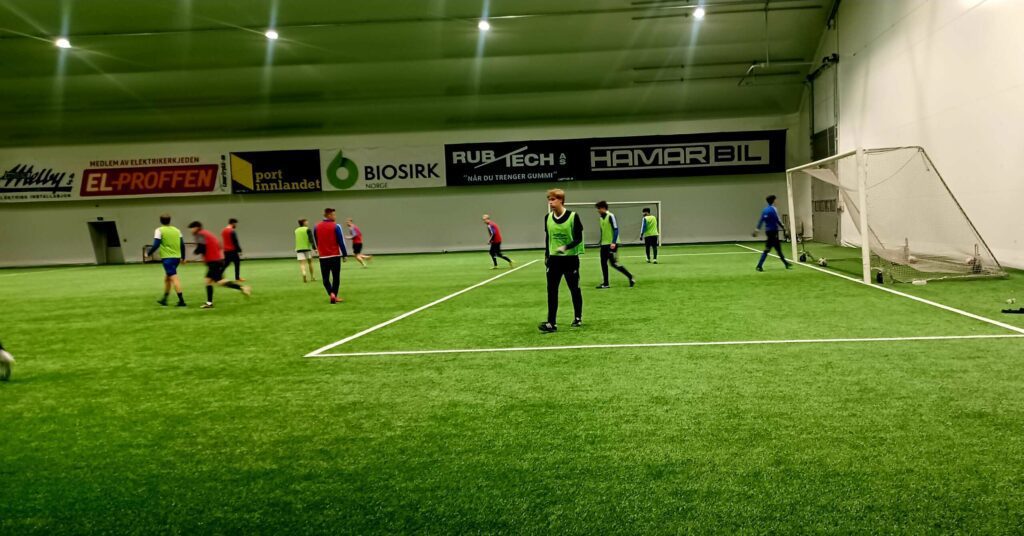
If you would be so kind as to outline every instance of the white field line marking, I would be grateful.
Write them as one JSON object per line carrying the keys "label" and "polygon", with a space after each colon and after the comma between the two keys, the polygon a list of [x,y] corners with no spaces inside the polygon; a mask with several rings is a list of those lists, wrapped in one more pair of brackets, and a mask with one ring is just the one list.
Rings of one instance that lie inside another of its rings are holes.
{"label": "white field line marking", "polygon": [[[658,258],[665,257],[694,256],[724,255],[749,255],[749,252],[708,252],[704,253],[691,253],[669,254],[659,254]],[[622,256],[626,258],[646,258],[646,255],[636,255],[634,256]]]}
{"label": "white field line marking", "polygon": [[[815,266],[798,262],[794,259],[789,261],[794,265],[801,266],[844,279],[863,285],[900,296],[967,317],[994,325],[1020,334],[1024,334],[1024,329],[989,318],[972,313],[923,298],[902,292],[882,286],[872,285],[868,285],[860,279],[841,274]],[[758,253],[762,251],[740,244],[734,244],[737,246]],[[770,256],[777,258],[777,255],[771,254]]]}
{"label": "white field line marking", "polygon": [[4,273],[0,272],[0,277],[9,277],[27,275],[31,275],[50,272],[61,271],[68,271],[89,268],[95,268],[98,266],[90,265],[78,266],[58,268],[37,270],[13,273]]}
{"label": "white field line marking", "polygon": [[456,292],[393,318],[333,343],[320,348],[306,355],[305,357],[317,357],[322,352],[347,343],[429,308],[489,283],[538,262],[539,261],[535,259],[515,268]]}
{"label": "white field line marking", "polygon": [[790,340],[705,341],[655,343],[575,345],[567,346],[488,348],[431,350],[388,351],[378,351],[309,355],[306,357],[354,357],[377,356],[418,355],[517,352],[596,349],[648,348],[765,345],[794,344],[850,343],[881,342],[931,341],[942,340],[993,339],[1024,338],[1024,335],[997,334],[991,335],[935,336],[863,338],[794,339]]}

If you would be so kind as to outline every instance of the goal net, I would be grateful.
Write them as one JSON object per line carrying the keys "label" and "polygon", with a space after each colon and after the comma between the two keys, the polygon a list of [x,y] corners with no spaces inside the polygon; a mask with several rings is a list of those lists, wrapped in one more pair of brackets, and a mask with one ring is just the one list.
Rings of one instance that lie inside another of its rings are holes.
{"label": "goal net", "polygon": [[[811,210],[797,211],[811,214],[810,232],[804,227],[801,238],[805,241],[803,254],[815,259],[814,250],[832,266],[834,261],[855,260],[847,266],[862,274],[865,281],[913,282],[939,279],[1006,276],[1004,271],[948,187],[922,147],[901,147],[853,151],[787,170],[787,182],[792,193],[796,177],[810,177],[810,195],[802,196]],[[792,238],[794,256],[798,255],[797,236]]]}
{"label": "goal net", "polygon": [[[608,211],[614,215],[619,228],[619,243],[624,245],[644,243],[640,237],[644,208],[649,208],[652,215],[657,218],[659,231],[659,246],[662,239],[664,225],[661,215],[661,201],[645,201],[627,202],[607,201],[609,206]],[[600,217],[595,206],[595,202],[581,202],[565,203],[566,207],[576,212],[581,217],[584,228],[584,241],[587,247],[599,245],[601,236],[600,231]]]}

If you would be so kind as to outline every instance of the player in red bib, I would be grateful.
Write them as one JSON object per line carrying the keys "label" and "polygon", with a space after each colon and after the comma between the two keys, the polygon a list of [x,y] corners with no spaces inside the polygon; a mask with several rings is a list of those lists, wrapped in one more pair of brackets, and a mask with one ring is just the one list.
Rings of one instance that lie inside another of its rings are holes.
{"label": "player in red bib", "polygon": [[251,295],[251,286],[241,286],[237,283],[224,278],[223,273],[226,266],[224,253],[220,243],[212,232],[205,230],[200,222],[194,221],[188,225],[197,243],[195,254],[201,254],[208,269],[205,277],[207,300],[200,308],[207,309],[213,308],[213,285],[219,285],[241,291],[246,296]]}
{"label": "player in red bib", "polygon": [[340,301],[345,301],[339,296],[340,284],[340,263],[346,261],[348,254],[344,239],[344,235],[341,226],[336,223],[335,209],[327,207],[324,211],[324,220],[316,225],[314,232],[321,270],[323,284],[330,298],[330,303],[334,304]]}
{"label": "player in red bib", "polygon": [[242,251],[238,239],[236,231],[238,220],[234,218],[230,218],[227,226],[221,232],[224,255],[224,261],[225,265],[234,265],[235,281],[246,281],[240,275],[240,255]]}
{"label": "player in red bib", "polygon": [[363,245],[363,236],[358,226],[354,224],[352,218],[347,218],[345,223],[349,230],[348,238],[351,240],[354,254],[357,261],[361,264],[363,268],[367,267],[366,261],[372,260],[372,255],[367,255],[362,253]]}
{"label": "player in red bib", "polygon": [[508,262],[510,267],[513,266],[513,261],[509,258],[502,254],[501,250],[502,236],[499,227],[490,219],[489,215],[485,214],[481,217],[487,227],[489,234],[489,242],[490,248],[489,253],[493,262],[492,270],[498,268],[497,263],[497,258],[500,258]]}

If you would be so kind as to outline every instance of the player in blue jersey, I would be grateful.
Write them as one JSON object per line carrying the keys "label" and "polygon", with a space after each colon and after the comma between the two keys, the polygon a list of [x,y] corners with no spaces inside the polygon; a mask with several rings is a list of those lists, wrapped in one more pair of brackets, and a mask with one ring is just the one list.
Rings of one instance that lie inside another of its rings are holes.
{"label": "player in blue jersey", "polygon": [[785,231],[785,228],[774,205],[776,199],[776,195],[770,195],[766,197],[767,205],[762,211],[756,228],[753,234],[756,237],[759,230],[764,226],[766,237],[765,246],[756,268],[757,271],[762,272],[764,263],[771,249],[775,249],[780,259],[783,263],[786,269],[790,269],[791,265],[784,257],[781,247],[781,243],[779,239],[779,230]]}

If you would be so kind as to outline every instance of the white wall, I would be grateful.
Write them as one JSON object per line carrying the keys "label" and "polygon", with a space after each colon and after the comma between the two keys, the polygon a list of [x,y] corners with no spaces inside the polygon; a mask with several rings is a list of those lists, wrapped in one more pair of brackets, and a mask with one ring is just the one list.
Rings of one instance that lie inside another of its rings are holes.
{"label": "white wall", "polygon": [[[183,229],[190,220],[200,220],[209,228],[220,229],[229,217],[240,219],[239,236],[247,257],[287,257],[293,249],[292,230],[301,216],[315,222],[325,205],[337,208],[342,216],[354,217],[365,234],[368,253],[416,252],[486,248],[486,233],[479,216],[486,211],[501,225],[506,249],[542,246],[541,219],[545,208],[544,191],[554,184],[522,185],[295,194],[0,204],[0,266],[93,263],[95,258],[86,223],[100,218],[117,222],[127,260],[139,261],[143,245],[150,244],[159,213],[170,212],[176,225]],[[780,207],[786,207],[784,174],[675,179],[643,179],[612,181],[581,181],[557,184],[566,189],[569,202],[661,200],[666,213],[663,240],[670,242],[728,241],[748,238],[767,193],[780,195]],[[605,126],[516,129],[485,131],[227,141],[215,142],[231,151],[307,148],[354,142],[366,147],[380,141],[412,144],[535,139],[773,129],[789,128],[787,164],[806,160],[806,134],[794,135],[800,116],[789,116]],[[195,149],[193,144],[180,143],[173,146]]]}
{"label": "white wall", "polygon": [[849,0],[842,2],[839,13],[840,151],[861,147],[920,145],[927,150],[959,202],[1003,265],[1024,268],[1024,245],[1019,220],[1024,202],[1024,59],[1024,0]]}

